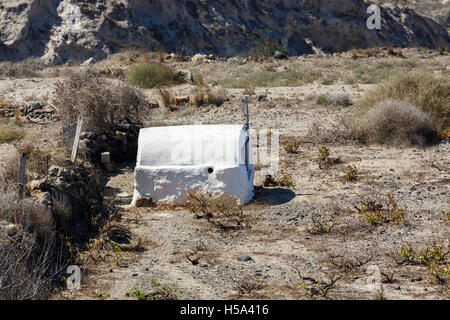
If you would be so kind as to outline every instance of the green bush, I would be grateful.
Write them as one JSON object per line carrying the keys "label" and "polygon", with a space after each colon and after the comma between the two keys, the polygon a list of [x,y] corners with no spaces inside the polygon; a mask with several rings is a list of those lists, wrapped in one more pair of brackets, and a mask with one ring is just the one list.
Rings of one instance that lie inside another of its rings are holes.
{"label": "green bush", "polygon": [[177,79],[176,72],[171,68],[163,64],[159,63],[148,63],[146,64],[142,64],[135,66],[128,72],[127,76],[130,83],[137,86],[144,88],[152,88],[157,87],[174,85],[180,83]]}

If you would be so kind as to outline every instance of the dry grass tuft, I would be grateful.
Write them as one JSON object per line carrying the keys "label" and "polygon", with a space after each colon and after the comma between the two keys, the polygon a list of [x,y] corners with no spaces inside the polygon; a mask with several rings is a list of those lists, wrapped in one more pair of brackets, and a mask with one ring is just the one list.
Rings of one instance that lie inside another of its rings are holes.
{"label": "dry grass tuft", "polygon": [[227,99],[227,92],[223,89],[212,89],[208,87],[203,87],[197,86],[191,89],[191,100],[192,104],[198,107],[207,104],[219,106],[223,104]]}
{"label": "dry grass tuft", "polygon": [[169,108],[172,104],[173,99],[172,96],[171,92],[168,89],[164,88],[158,88],[158,92],[160,96],[162,104],[164,107]]}
{"label": "dry grass tuft", "polygon": [[4,125],[0,126],[0,144],[3,143],[7,143],[16,142],[22,140],[25,136],[26,134],[24,130],[14,127],[7,125]]}
{"label": "dry grass tuft", "polygon": [[203,86],[205,85],[204,78],[202,73],[197,73],[194,77],[194,81],[195,85],[199,86]]}

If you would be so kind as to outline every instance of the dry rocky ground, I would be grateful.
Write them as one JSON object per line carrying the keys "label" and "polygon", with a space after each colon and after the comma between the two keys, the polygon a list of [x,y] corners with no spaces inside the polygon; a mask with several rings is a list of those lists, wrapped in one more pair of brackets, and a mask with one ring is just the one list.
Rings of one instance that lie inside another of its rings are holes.
{"label": "dry rocky ground", "polygon": [[[239,227],[227,229],[220,228],[205,219],[198,219],[187,209],[161,205],[154,208],[130,208],[121,205],[111,224],[121,226],[131,231],[139,242],[136,246],[105,253],[94,243],[90,252],[85,254],[83,290],[71,292],[67,290],[57,294],[56,299],[94,299],[100,296],[112,299],[135,299],[132,288],[137,288],[141,293],[155,291],[155,281],[175,287],[182,299],[305,299],[309,298],[354,299],[446,299],[450,297],[448,284],[440,283],[426,265],[404,261],[402,246],[411,246],[417,250],[434,242],[449,247],[450,223],[445,214],[449,212],[450,146],[448,139],[428,147],[396,147],[371,144],[363,145],[343,141],[326,144],[332,157],[340,157],[340,163],[324,166],[319,163],[320,131],[338,125],[342,117],[354,111],[350,105],[318,104],[320,95],[346,95],[354,104],[387,75],[420,68],[448,75],[449,56],[422,56],[413,52],[407,58],[307,58],[305,62],[295,58],[285,61],[235,63],[225,62],[172,62],[173,67],[203,73],[206,82],[217,87],[226,86],[227,101],[222,106],[179,106],[174,111],[162,107],[152,110],[149,125],[208,123],[244,123],[243,96],[250,93],[250,124],[251,128],[279,130],[281,140],[299,139],[300,143],[297,153],[288,153],[280,143],[280,162],[292,176],[294,185],[289,188],[263,186],[267,168],[258,169],[255,179],[256,190],[255,201],[243,207],[243,222]],[[35,102],[50,104],[56,81],[63,79],[66,70],[84,68],[78,66],[45,69],[43,77],[0,80],[0,100],[19,105]],[[406,215],[402,221],[368,225],[357,209],[370,199],[386,204],[389,193]],[[109,175],[107,184],[108,196],[127,199],[133,193],[133,163],[119,164],[120,171]],[[240,77],[261,71],[280,74],[290,69],[321,73],[315,78],[306,80],[301,78],[276,79],[262,87],[256,79],[245,79],[246,85],[236,84]],[[51,147],[56,144],[50,133],[58,129],[58,122],[44,125],[25,123],[23,127],[38,147]],[[104,67],[124,69],[127,65],[116,56],[86,68],[99,70]],[[193,84],[185,84],[169,88],[174,95],[189,95]],[[342,180],[349,164],[357,167],[357,178],[354,182]],[[380,270],[380,288],[370,287],[374,266]],[[159,100],[157,89],[145,89],[144,94],[151,100]],[[2,157],[6,157],[13,145],[1,144]]]}

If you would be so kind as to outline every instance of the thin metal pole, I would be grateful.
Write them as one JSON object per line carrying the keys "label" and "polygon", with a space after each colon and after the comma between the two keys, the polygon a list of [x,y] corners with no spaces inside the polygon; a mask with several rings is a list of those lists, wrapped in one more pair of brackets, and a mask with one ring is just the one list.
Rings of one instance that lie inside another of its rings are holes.
{"label": "thin metal pole", "polygon": [[[247,138],[245,142],[245,162],[247,173],[249,170],[249,136],[247,136]],[[247,135],[249,135],[249,121],[248,102],[248,98],[246,95],[245,99],[246,109],[246,125]]]}
{"label": "thin metal pole", "polygon": [[245,99],[246,109],[246,128],[248,131],[249,127],[249,118],[248,103],[248,98],[246,95]]}

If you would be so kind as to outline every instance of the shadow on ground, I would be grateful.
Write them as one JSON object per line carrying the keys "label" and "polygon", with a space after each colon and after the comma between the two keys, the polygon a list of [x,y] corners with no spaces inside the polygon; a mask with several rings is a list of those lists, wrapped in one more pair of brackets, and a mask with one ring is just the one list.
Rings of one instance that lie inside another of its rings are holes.
{"label": "shadow on ground", "polygon": [[255,187],[255,195],[252,203],[255,204],[276,205],[280,205],[288,202],[295,198],[296,194],[291,190],[283,188],[276,187],[272,188],[262,187]]}

